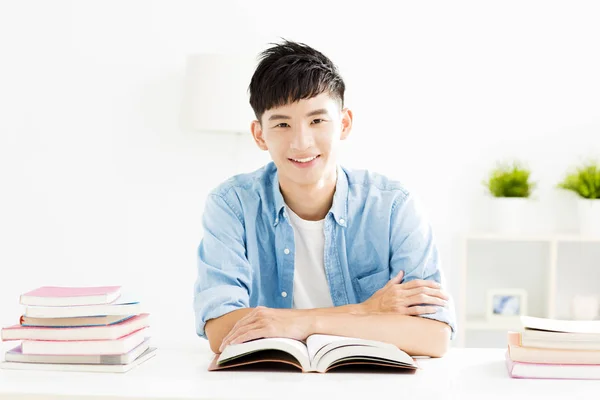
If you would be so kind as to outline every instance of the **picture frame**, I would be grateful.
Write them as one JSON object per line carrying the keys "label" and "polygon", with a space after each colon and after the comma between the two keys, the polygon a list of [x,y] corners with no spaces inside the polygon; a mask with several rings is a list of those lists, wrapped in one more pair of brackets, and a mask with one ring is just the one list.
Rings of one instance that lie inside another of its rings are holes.
{"label": "picture frame", "polygon": [[488,321],[519,321],[521,316],[527,315],[527,294],[526,290],[519,288],[496,288],[487,290],[486,313],[486,317]]}

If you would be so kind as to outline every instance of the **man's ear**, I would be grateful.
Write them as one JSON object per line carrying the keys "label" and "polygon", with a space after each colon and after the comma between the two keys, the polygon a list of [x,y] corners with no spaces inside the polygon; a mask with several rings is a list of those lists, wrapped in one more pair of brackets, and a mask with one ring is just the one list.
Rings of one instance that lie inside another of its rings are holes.
{"label": "man's ear", "polygon": [[257,120],[253,120],[251,126],[251,131],[254,139],[257,145],[261,150],[265,151],[269,150],[263,136],[263,133],[261,125],[259,121]]}
{"label": "man's ear", "polygon": [[351,131],[353,119],[353,114],[351,110],[345,107],[342,111],[342,120],[341,118],[342,129],[340,138],[341,140],[345,140],[347,138]]}

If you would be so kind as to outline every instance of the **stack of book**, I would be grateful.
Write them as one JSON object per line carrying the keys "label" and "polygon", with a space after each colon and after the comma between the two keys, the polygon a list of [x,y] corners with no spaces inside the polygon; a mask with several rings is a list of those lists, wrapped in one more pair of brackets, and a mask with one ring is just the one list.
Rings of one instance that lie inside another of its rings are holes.
{"label": "stack of book", "polygon": [[508,332],[508,349],[506,353],[506,363],[509,375],[514,378],[578,379],[600,379],[600,321],[581,321],[552,319],[521,316],[522,329],[518,332]]}
{"label": "stack of book", "polygon": [[18,325],[2,328],[0,338],[4,341],[20,341],[19,345],[5,353],[5,361],[0,364],[0,368],[10,369],[61,370],[68,371],[125,372],[154,356],[157,349],[150,347],[149,324],[149,314],[141,312],[140,302],[121,299],[121,286],[93,287],[56,287],[44,286],[36,289],[20,296],[20,303],[26,307]]}

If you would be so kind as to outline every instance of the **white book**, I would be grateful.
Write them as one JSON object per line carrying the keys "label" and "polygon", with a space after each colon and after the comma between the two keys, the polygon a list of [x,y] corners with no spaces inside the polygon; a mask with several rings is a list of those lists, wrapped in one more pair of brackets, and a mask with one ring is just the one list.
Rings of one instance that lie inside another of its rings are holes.
{"label": "white book", "polygon": [[394,345],[382,342],[362,339],[316,334],[308,337],[306,342],[285,338],[268,338],[227,346],[220,355],[216,356],[209,367],[210,371],[236,367],[259,363],[279,363],[290,364],[298,368],[303,372],[317,372],[324,373],[334,368],[353,365],[393,367],[405,371],[414,371],[419,368],[414,359]]}
{"label": "white book", "polygon": [[535,330],[531,329],[526,329],[520,332],[520,344],[524,347],[552,349],[575,350],[600,350],[600,334],[559,332]]}
{"label": "white book", "polygon": [[150,347],[150,338],[146,337],[142,343],[127,353],[123,354],[97,355],[62,355],[40,354],[23,354],[20,345],[6,352],[5,357],[5,361],[23,363],[58,364],[101,364],[106,365],[129,364],[135,360]]}
{"label": "white book", "polygon": [[73,306],[58,307],[52,306],[26,306],[24,315],[28,317],[43,318],[60,318],[81,317],[96,316],[119,315],[136,315],[142,312],[140,303],[133,301],[119,301],[109,304]]}
{"label": "white book", "polygon": [[23,354],[43,354],[66,355],[92,355],[115,354],[123,354],[128,352],[143,342],[148,333],[149,328],[143,328],[128,335],[115,340],[95,340],[73,341],[54,341],[26,340],[21,343]]}
{"label": "white book", "polygon": [[156,348],[148,348],[143,354],[129,364],[106,365],[98,364],[58,364],[36,363],[8,362],[4,362],[0,363],[0,368],[4,369],[23,370],[59,371],[78,372],[94,372],[117,373],[123,373],[132,369],[155,356],[156,352]]}
{"label": "white book", "polygon": [[524,329],[531,329],[555,332],[587,334],[600,334],[600,321],[598,320],[585,321],[573,320],[564,320],[526,316],[521,316],[521,324]]}

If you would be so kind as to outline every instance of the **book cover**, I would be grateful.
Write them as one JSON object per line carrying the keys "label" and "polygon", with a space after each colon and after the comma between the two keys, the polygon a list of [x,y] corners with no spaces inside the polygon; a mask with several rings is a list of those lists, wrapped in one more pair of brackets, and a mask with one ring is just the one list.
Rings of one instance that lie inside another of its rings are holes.
{"label": "book cover", "polygon": [[98,316],[121,315],[136,315],[142,313],[141,304],[137,301],[132,301],[123,299],[119,299],[118,301],[108,304],[92,305],[70,306],[57,307],[49,306],[26,306],[24,314],[26,317],[43,318],[62,318],[83,317]]}
{"label": "book cover", "polygon": [[18,321],[21,326],[36,327],[44,327],[67,328],[90,326],[101,326],[117,324],[130,318],[134,317],[134,315],[97,316],[83,317],[51,318],[41,318],[29,317],[23,314]]}
{"label": "book cover", "polygon": [[149,314],[144,313],[116,324],[101,326],[75,327],[70,328],[54,327],[30,327],[18,325],[4,328],[0,331],[0,336],[3,341],[14,340],[38,340],[61,341],[94,340],[107,340],[116,339],[138,330],[149,325]]}
{"label": "book cover", "polygon": [[505,355],[505,359],[508,375],[512,378],[552,379],[581,379],[600,380],[600,365],[578,365],[556,364],[529,363],[513,361],[510,358],[508,350]]}
{"label": "book cover", "polygon": [[[521,345],[521,333],[517,332],[509,332],[508,337],[508,350],[511,361],[519,362],[549,364],[573,364],[596,365],[600,365],[600,350],[588,350],[557,348],[531,347]],[[565,344],[563,347],[567,347]]]}
{"label": "book cover", "polygon": [[73,341],[57,341],[35,340],[25,340],[21,342],[22,350],[22,354],[40,354],[63,355],[100,355],[123,354],[128,352],[143,342],[148,333],[148,326],[137,331],[120,338],[113,340],[95,340]]}
{"label": "book cover", "polygon": [[132,362],[150,347],[150,338],[146,337],[142,343],[127,353],[121,354],[95,355],[63,355],[41,354],[23,354],[21,344],[5,353],[5,361],[25,363],[58,364],[98,364],[107,365],[128,364]]}
{"label": "book cover", "polygon": [[120,296],[121,286],[85,287],[71,287],[43,286],[21,295],[20,298],[20,304],[34,306],[66,306],[89,305],[110,303],[116,300]]}
{"label": "book cover", "polygon": [[55,371],[76,372],[92,372],[115,373],[125,373],[154,357],[156,354],[157,349],[154,347],[150,347],[144,351],[144,353],[128,364],[117,364],[113,365],[103,364],[62,364],[40,363],[9,362],[7,361],[0,363],[0,368],[4,369],[23,370]]}

